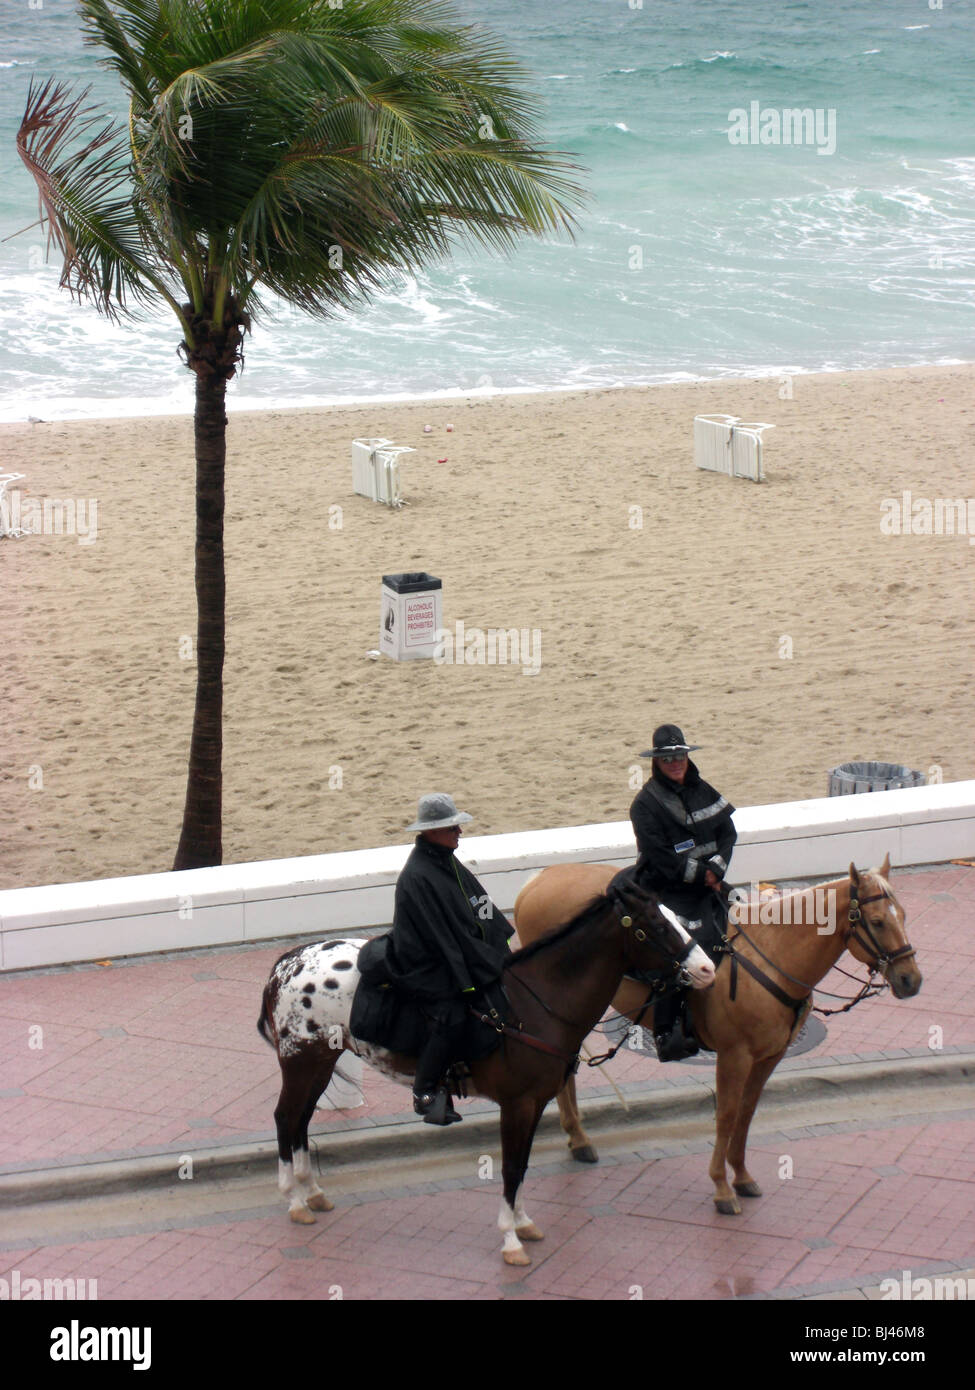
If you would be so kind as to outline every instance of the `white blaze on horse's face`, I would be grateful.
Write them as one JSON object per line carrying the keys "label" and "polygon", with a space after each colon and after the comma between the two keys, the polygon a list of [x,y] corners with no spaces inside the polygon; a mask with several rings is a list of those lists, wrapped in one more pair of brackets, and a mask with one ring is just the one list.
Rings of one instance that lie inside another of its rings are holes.
{"label": "white blaze on horse's face", "polygon": [[[703,949],[695,944],[683,963],[682,967],[690,978],[692,988],[697,989],[706,988],[712,985],[715,979],[715,970],[712,962]],[[675,928],[686,945],[692,939],[675,914],[661,903],[658,909]]]}
{"label": "white blaze on horse's face", "polygon": [[904,929],[905,915],[901,906],[897,903],[890,885],[887,880],[878,874],[877,879],[880,888],[886,895],[883,905],[883,912],[888,921],[885,925],[892,925],[894,929],[903,933]]}

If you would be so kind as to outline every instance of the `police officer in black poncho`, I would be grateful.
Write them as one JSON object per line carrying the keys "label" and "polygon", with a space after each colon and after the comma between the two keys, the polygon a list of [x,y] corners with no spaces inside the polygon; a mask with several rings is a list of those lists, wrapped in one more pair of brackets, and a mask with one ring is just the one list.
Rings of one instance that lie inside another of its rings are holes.
{"label": "police officer in black poncho", "polygon": [[[653,732],[653,748],[640,755],[652,759],[652,775],[632,803],[630,814],[639,853],[635,876],[640,885],[652,891],[699,936],[725,931],[727,913],[721,891],[737,836],[732,818],[735,808],[705,780],[687,754],[700,746],[686,744],[682,730],[674,724],[663,724]],[[685,1020],[683,995],[673,994],[657,1003],[654,1010],[654,1038],[660,1060],[676,1060],[697,1053],[699,1047]]]}
{"label": "police officer in black poncho", "polygon": [[414,848],[397,880],[391,945],[396,962],[396,986],[416,998],[431,1021],[431,1033],[418,1059],[414,1087],[414,1110],[430,1123],[445,1124],[460,1120],[443,1081],[449,1063],[461,1059],[470,1007],[481,990],[499,978],[513,929],[474,875],[453,856],[462,833],[460,827],[473,817],[457,809],[451,797],[437,792],[420,798],[417,820],[406,829],[418,832]]}

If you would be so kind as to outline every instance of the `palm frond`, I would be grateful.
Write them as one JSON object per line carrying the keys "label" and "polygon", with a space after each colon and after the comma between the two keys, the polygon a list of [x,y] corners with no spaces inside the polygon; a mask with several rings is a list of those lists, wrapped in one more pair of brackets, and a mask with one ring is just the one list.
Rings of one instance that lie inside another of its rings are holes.
{"label": "palm frond", "polygon": [[[84,40],[88,45],[98,47],[105,55],[100,61],[102,65],[118,72],[124,84],[134,96],[149,104],[153,98],[148,81],[150,75],[145,55],[158,47],[164,33],[164,23],[157,0],[130,0],[109,4],[107,0],[81,0],[79,6]],[[119,10],[125,15],[127,23],[123,23]]]}
{"label": "palm frond", "polygon": [[143,230],[130,197],[128,143],[115,123],[100,124],[103,118],[97,108],[84,108],[89,88],[73,99],[64,85],[50,80],[40,86],[30,83],[25,113],[16,136],[17,150],[35,181],[48,234],[63,256],[61,283],[75,295],[92,298],[99,309],[112,316],[125,311],[128,298],[150,303],[159,292],[171,296],[146,257]]}

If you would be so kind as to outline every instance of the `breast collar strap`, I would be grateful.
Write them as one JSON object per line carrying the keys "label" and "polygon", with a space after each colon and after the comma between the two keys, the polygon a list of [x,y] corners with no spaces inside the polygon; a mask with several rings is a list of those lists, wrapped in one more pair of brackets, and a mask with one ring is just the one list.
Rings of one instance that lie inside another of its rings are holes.
{"label": "breast collar strap", "polygon": [[[769,960],[740,928],[736,936],[723,938],[726,952],[731,958],[730,968],[729,999],[734,1003],[737,993],[737,969],[739,965],[767,990],[778,1001],[793,1012],[797,1020],[808,1001],[813,987],[793,977]],[[754,963],[733,949],[733,942],[742,937],[770,964],[787,978],[808,992],[800,998],[792,997]]]}

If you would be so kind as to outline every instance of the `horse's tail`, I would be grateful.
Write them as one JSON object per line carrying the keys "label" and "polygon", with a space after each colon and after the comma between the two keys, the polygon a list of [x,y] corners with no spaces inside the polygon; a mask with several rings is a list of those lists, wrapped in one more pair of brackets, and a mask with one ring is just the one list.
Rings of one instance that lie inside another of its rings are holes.
{"label": "horse's tail", "polygon": [[268,1044],[276,1049],[277,1043],[272,1030],[269,1026],[270,1016],[268,991],[266,987],[262,999],[262,1006],[260,1015],[256,1025],[259,1032]]}

